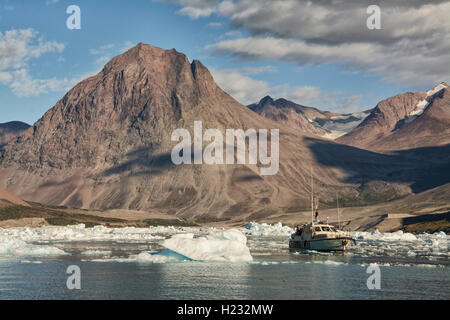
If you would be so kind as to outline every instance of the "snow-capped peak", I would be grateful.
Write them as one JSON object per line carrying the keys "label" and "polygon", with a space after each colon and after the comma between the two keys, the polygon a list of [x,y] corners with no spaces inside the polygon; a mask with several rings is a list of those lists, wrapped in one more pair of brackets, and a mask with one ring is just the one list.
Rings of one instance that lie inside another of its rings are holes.
{"label": "snow-capped peak", "polygon": [[446,83],[443,82],[441,83],[434,88],[428,91],[427,90],[427,95],[428,97],[432,96],[442,90],[449,87],[448,86]]}
{"label": "snow-capped peak", "polygon": [[432,89],[427,91],[427,97],[423,100],[419,101],[416,106],[415,109],[408,114],[405,119],[405,123],[408,123],[413,121],[414,120],[424,112],[427,107],[428,107],[429,103],[428,99],[437,93],[446,88],[449,86],[445,83],[443,82],[438,85]]}

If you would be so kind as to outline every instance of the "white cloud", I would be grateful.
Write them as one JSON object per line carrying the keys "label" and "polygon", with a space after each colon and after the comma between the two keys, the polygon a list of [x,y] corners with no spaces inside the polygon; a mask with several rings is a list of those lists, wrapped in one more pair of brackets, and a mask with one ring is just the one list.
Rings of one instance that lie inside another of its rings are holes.
{"label": "white cloud", "polygon": [[28,73],[27,69],[21,69],[13,72],[13,76],[10,85],[10,87],[15,95],[19,97],[23,97],[36,96],[43,93],[47,93],[50,91],[58,91],[62,89],[63,81],[60,81],[55,78],[42,80],[43,79],[33,79]]}
{"label": "white cloud", "polygon": [[237,70],[233,69],[225,70],[220,70],[210,69],[211,72],[214,78],[214,79],[221,88],[240,102],[244,104],[249,104],[258,101],[270,91],[269,85],[265,81],[256,80],[242,74]]}
{"label": "white cloud", "polygon": [[211,15],[215,10],[212,8],[200,8],[190,7],[186,7],[179,10],[178,13],[182,15],[185,15],[193,19],[197,19],[201,17],[207,17]]}
{"label": "white cloud", "polygon": [[275,67],[271,66],[263,66],[259,67],[243,67],[242,70],[243,73],[249,75],[254,75],[258,74],[267,73],[277,72],[279,70]]}
{"label": "white cloud", "polygon": [[[236,30],[243,29],[249,32],[250,37],[231,40],[222,40],[210,46],[218,53],[233,55],[236,59],[251,60],[260,59],[285,61],[300,64],[344,63],[361,72],[367,72],[377,75],[384,81],[412,85],[433,85],[437,82],[450,79],[450,69],[445,67],[450,59],[450,2],[445,0],[396,0],[380,2],[382,30],[369,30],[366,26],[367,15],[366,10],[369,2],[357,0],[338,1],[334,0],[313,1],[305,0],[229,0],[223,1],[179,0],[178,2],[183,8],[178,12],[194,19],[213,14],[229,18],[231,27]],[[202,12],[202,14],[192,14],[192,12]]]}
{"label": "white cloud", "polygon": [[360,103],[363,95],[358,94],[347,94],[339,91],[327,92],[318,87],[310,86],[296,86],[292,87],[288,85],[282,85],[284,86],[275,87],[274,91],[271,95],[289,100],[302,105],[314,107],[324,110],[340,113],[350,113],[367,109],[367,107],[361,108]]}
{"label": "white cloud", "polygon": [[332,62],[340,62],[364,72],[369,72],[379,75],[381,79],[390,82],[396,82],[414,84],[432,84],[450,78],[450,72],[448,68],[442,68],[445,64],[443,60],[450,61],[450,34],[442,39],[442,43],[436,46],[436,51],[441,51],[440,55],[433,53],[425,46],[411,50],[416,45],[407,40],[401,41],[389,47],[374,43],[363,43],[359,44],[345,43],[336,45],[324,44],[314,44],[299,40],[283,39],[271,37],[254,37],[220,41],[207,47],[221,54],[230,54],[240,60],[275,60],[291,62],[302,64],[322,64]]}
{"label": "white cloud", "polygon": [[13,30],[9,30],[4,33],[0,32],[0,70],[15,69],[22,68],[29,60],[37,58],[46,53],[50,53],[54,52],[61,53],[64,49],[64,44],[53,41],[44,41],[43,37],[40,36],[38,32],[30,28],[29,29]]}
{"label": "white cloud", "polygon": [[280,96],[297,103],[304,105],[315,105],[319,101],[322,94],[320,88],[311,86],[295,87],[292,88],[288,86],[281,91]]}
{"label": "white cloud", "polygon": [[185,15],[192,19],[197,19],[201,17],[207,17],[217,11],[217,0],[165,0],[165,2],[177,2],[183,7],[177,13],[181,15]]}
{"label": "white cloud", "polygon": [[232,31],[227,32],[219,36],[219,39],[224,39],[229,38],[227,39],[242,37],[242,33],[240,31],[236,30],[232,30]]}
{"label": "white cloud", "polygon": [[[0,32],[0,84],[9,86],[14,94],[19,97],[28,97],[50,92],[63,91],[80,80],[79,78],[73,79],[58,79],[54,77],[49,79],[33,79],[29,72],[29,62],[47,53],[61,53],[64,49],[64,44],[53,41],[46,41],[40,33],[30,28],[28,29],[14,30],[9,30],[3,33]],[[62,57],[58,57],[57,61],[61,61]]]}
{"label": "white cloud", "polygon": [[0,83],[5,84],[6,84],[12,81],[13,77],[12,76],[9,72],[0,72]]}
{"label": "white cloud", "polygon": [[[29,74],[27,69],[20,69],[10,73],[6,78],[4,84],[8,84],[14,94],[19,97],[30,97],[51,92],[67,91],[79,82],[94,74],[92,73],[87,73],[71,79],[66,78],[58,79],[54,77],[49,79],[33,79]],[[2,82],[2,74],[0,71],[0,82]]]}

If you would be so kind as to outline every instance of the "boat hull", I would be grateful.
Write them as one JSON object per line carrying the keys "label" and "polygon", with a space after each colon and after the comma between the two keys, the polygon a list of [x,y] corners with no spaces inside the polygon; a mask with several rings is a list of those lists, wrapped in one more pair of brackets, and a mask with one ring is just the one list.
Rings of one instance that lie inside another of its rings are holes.
{"label": "boat hull", "polygon": [[350,238],[331,238],[327,239],[307,240],[294,239],[290,239],[289,244],[290,249],[310,250],[321,251],[345,251],[346,247],[354,240]]}

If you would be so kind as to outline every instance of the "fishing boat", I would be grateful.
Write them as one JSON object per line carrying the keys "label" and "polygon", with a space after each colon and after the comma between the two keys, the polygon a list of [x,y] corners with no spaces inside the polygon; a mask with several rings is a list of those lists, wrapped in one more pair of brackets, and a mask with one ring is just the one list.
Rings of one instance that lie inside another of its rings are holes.
{"label": "fishing boat", "polygon": [[[303,250],[328,251],[339,251],[344,252],[347,247],[352,243],[356,243],[355,239],[352,238],[345,235],[340,230],[339,205],[339,201],[337,196],[338,225],[338,229],[332,225],[318,221],[318,199],[314,197],[314,183],[311,169],[311,223],[296,228],[296,232],[292,234],[289,240],[289,248],[294,250],[298,249]],[[314,221],[314,212],[316,212],[316,221]]]}
{"label": "fishing boat", "polygon": [[312,250],[319,251],[340,251],[344,252],[348,245],[356,241],[352,238],[344,235],[337,229],[333,226],[328,224],[318,223],[313,222],[302,226],[301,228],[297,228],[296,232],[292,234],[289,240],[289,248],[292,249]]}

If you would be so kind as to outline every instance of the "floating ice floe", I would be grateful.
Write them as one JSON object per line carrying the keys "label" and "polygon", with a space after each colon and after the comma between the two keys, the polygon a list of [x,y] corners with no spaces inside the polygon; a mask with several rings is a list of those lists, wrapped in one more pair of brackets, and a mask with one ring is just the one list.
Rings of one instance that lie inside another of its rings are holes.
{"label": "floating ice floe", "polygon": [[102,226],[96,226],[92,228],[86,228],[84,224],[71,226],[46,226],[38,228],[22,228],[0,229],[0,235],[15,237],[25,241],[105,241],[128,242],[145,242],[149,240],[161,239],[165,238],[160,234],[173,234],[180,231],[173,227],[160,227],[138,228],[133,227],[117,228],[110,228]]}
{"label": "floating ice floe", "polygon": [[350,235],[354,237],[358,240],[371,240],[394,241],[416,241],[418,240],[416,236],[410,233],[405,233],[401,230],[396,232],[390,233],[382,233],[377,230],[373,231],[375,232],[349,232]]}
{"label": "floating ice floe", "polygon": [[0,235],[0,256],[53,256],[66,255],[66,252],[60,249],[53,246],[45,245],[37,245],[28,243],[16,237],[11,237]]}
{"label": "floating ice floe", "polygon": [[[246,228],[236,230],[225,230],[208,227],[196,228],[192,227],[178,228],[173,227],[125,228],[110,228],[102,226],[87,228],[83,225],[69,226],[65,227],[49,226],[38,228],[24,228],[0,229],[0,258],[43,256],[57,256],[72,252],[70,242],[94,243],[103,241],[112,243],[84,247],[81,254],[91,261],[106,261],[150,263],[191,260],[208,261],[252,261],[252,254],[258,256],[268,256],[288,251],[288,238],[295,230],[280,223],[270,224],[250,222]],[[383,233],[376,231],[372,232],[344,232],[357,239],[356,245],[349,248],[346,254],[363,258],[380,256],[387,257],[398,257],[416,262],[431,261],[435,264],[448,259],[449,254],[448,247],[450,236],[442,232],[431,234],[412,234],[403,232]],[[121,252],[116,257],[112,256],[115,250],[110,249],[117,243]],[[129,248],[143,253],[123,256]],[[166,249],[162,251],[149,253],[150,250],[157,250],[162,246]],[[130,247],[121,247],[122,243],[136,244]]]}
{"label": "floating ice floe", "polygon": [[[175,235],[170,238],[162,242],[162,246],[171,251],[181,256],[180,259],[189,259],[199,261],[252,261],[253,259],[247,246],[247,238],[243,233],[235,229],[219,231],[214,231],[207,235],[202,237],[195,238],[193,234],[181,234]],[[163,252],[162,253],[167,255],[169,252]]]}
{"label": "floating ice floe", "polygon": [[92,256],[107,256],[111,254],[112,252],[109,250],[104,250],[88,249],[90,250],[86,250],[80,253],[83,255]]}
{"label": "floating ice floe", "polygon": [[219,231],[214,229],[205,236],[197,237],[192,233],[185,233],[173,235],[171,238],[165,240],[160,244],[166,248],[162,251],[152,252],[142,252],[136,255],[132,255],[127,258],[120,258],[114,257],[107,259],[95,259],[88,261],[101,262],[108,262],[112,261],[117,262],[157,263],[179,262],[186,261],[214,261],[249,262],[253,260],[249,249],[246,244],[247,240],[246,236],[240,231],[235,229]]}

